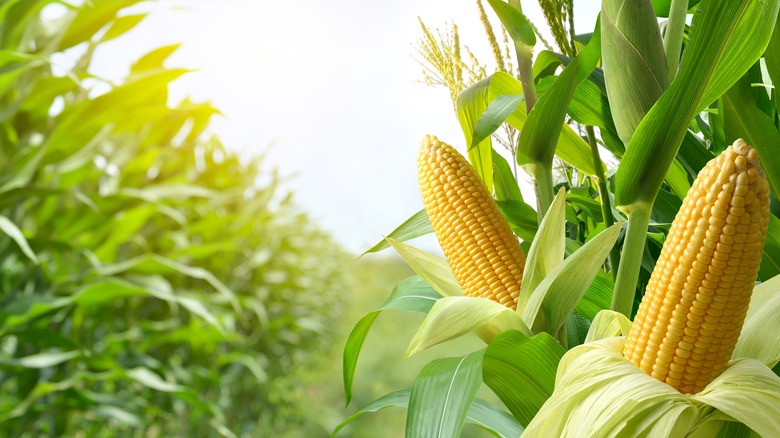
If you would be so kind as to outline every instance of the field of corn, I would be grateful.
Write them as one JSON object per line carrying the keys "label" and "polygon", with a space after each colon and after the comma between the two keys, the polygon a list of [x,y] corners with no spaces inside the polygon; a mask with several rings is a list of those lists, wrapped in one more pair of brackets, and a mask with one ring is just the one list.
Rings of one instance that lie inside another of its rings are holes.
{"label": "field of corn", "polygon": [[[447,139],[429,135],[422,138],[417,165],[422,207],[368,252],[394,249],[416,274],[397,283],[384,304],[357,321],[342,351],[345,400],[350,404],[367,335],[380,312],[392,309],[425,314],[407,349],[407,357],[473,332],[484,342],[464,355],[435,359],[420,368],[409,388],[387,393],[361,408],[333,431],[386,407],[406,407],[406,437],[459,436],[469,423],[500,437],[775,437],[780,435],[780,102],[775,84],[780,84],[780,25],[777,1],[702,0],[604,0],[592,33],[575,34],[572,0],[538,0],[547,23],[530,23],[519,0],[476,1],[497,69],[489,75],[459,39],[457,26],[437,35],[423,24],[424,37],[418,47],[428,84],[448,87],[464,137]],[[405,241],[434,233],[446,260],[416,248]],[[532,180],[535,198],[523,197],[517,181]],[[538,29],[549,25],[556,46],[546,42]],[[485,388],[501,402],[482,399]],[[488,16],[500,19],[501,28],[492,28]]]}

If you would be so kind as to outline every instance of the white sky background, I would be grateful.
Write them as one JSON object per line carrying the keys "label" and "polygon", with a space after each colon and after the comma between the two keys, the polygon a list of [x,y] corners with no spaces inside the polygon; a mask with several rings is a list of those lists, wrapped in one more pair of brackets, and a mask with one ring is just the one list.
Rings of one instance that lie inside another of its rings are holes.
{"label": "white sky background", "polygon": [[[184,45],[169,59],[168,66],[199,69],[174,82],[171,88],[172,103],[190,95],[197,101],[211,100],[227,117],[214,119],[212,128],[229,148],[247,153],[267,153],[268,169],[275,167],[287,178],[282,188],[294,191],[296,203],[352,252],[362,252],[422,207],[417,185],[416,156],[421,137],[428,132],[464,151],[463,137],[445,88],[430,88],[419,82],[423,77],[412,46],[422,34],[416,17],[420,16],[430,28],[443,28],[452,20],[459,26],[462,42],[471,47],[482,63],[493,64],[473,0],[398,0],[391,2],[347,0],[220,0],[168,0],[134,7],[128,11],[153,11],[135,30],[107,44],[95,54],[94,73],[118,81],[128,72],[130,62],[156,47],[179,42]],[[576,33],[591,32],[600,4],[598,0],[575,1]],[[522,0],[525,13],[552,41],[536,2]],[[418,244],[428,250],[436,246],[434,239],[424,239]]]}

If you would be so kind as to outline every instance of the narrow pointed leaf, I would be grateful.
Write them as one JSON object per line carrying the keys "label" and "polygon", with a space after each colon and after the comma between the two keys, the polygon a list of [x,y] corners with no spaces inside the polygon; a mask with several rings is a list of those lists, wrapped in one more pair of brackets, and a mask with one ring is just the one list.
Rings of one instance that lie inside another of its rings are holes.
{"label": "narrow pointed leaf", "polygon": [[390,238],[386,238],[387,242],[395,249],[416,273],[432,286],[432,288],[444,296],[452,296],[463,295],[463,293],[446,261],[418,249],[402,243]]}
{"label": "narrow pointed leaf", "polygon": [[4,216],[0,216],[0,230],[14,241],[18,245],[22,252],[26,256],[35,264],[40,264],[35,254],[32,250],[22,232],[11,220]]}
{"label": "narrow pointed leaf", "polygon": [[[387,236],[397,241],[402,242],[433,233],[433,228],[427,215],[425,209],[421,209],[400,225],[389,234]],[[360,256],[370,253],[381,251],[390,247],[389,243],[384,238]]]}
{"label": "narrow pointed leaf", "polygon": [[500,20],[509,35],[516,44],[523,44],[532,47],[536,44],[536,36],[533,28],[523,13],[503,0],[488,0],[488,2]]}
{"label": "narrow pointed leaf", "polygon": [[434,360],[423,368],[418,374],[412,387],[409,402],[406,427],[407,438],[428,437],[452,437],[459,436],[471,404],[482,381],[482,359],[484,349],[459,358],[449,358]]}
{"label": "narrow pointed leaf", "polygon": [[538,101],[529,115],[520,134],[517,153],[517,162],[521,165],[529,165],[534,163],[551,164],[555,153],[569,103],[578,84],[592,72],[601,56],[600,33],[598,33],[580,53],[563,71],[554,84]]}
{"label": "narrow pointed leaf", "polygon": [[523,101],[523,95],[500,95],[491,101],[484,112],[479,119],[474,127],[473,135],[469,149],[476,146],[498,129],[511,114],[516,111],[518,107]]}
{"label": "narrow pointed leaf", "polygon": [[[478,82],[462,92],[457,100],[458,117],[466,139],[466,144],[471,144],[472,136],[475,125],[491,101],[502,95],[515,95],[522,94],[522,87],[519,81],[507,73],[498,72]],[[555,152],[558,156],[588,175],[595,175],[595,170],[589,145],[575,132],[568,125],[564,125]],[[522,130],[527,118],[524,105],[520,105],[506,120],[509,125],[517,129]],[[480,143],[479,148],[487,148],[491,138],[487,138]],[[492,176],[488,188],[492,187]],[[480,158],[486,163],[487,157]],[[470,161],[475,164],[470,155]],[[485,149],[486,153],[491,149]]]}
{"label": "narrow pointed leaf", "polygon": [[514,233],[523,240],[527,242],[533,241],[537,232],[538,224],[538,216],[533,208],[524,202],[507,200],[508,201],[496,201],[502,213],[507,220]]}

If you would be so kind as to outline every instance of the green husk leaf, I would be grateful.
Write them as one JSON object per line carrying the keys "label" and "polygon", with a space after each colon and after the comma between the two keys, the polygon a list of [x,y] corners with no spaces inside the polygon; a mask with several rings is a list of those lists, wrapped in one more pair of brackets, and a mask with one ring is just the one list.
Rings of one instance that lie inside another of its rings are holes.
{"label": "green husk leaf", "polygon": [[724,372],[713,380],[706,388],[690,398],[713,407],[744,424],[762,436],[768,437],[776,434],[780,429],[780,378],[762,363],[753,359],[739,359],[731,362]]}
{"label": "green husk leaf", "polygon": [[561,188],[555,198],[549,210],[545,215],[528,252],[523,274],[523,282],[519,296],[517,310],[522,315],[536,288],[555,267],[564,260],[565,250],[565,203],[566,195],[565,188]]}
{"label": "green husk leaf", "polygon": [[596,315],[591,324],[585,343],[588,343],[618,336],[627,336],[633,323],[625,316],[621,313],[610,310],[603,310]]}
{"label": "green husk leaf", "polygon": [[390,238],[386,238],[387,242],[394,248],[416,273],[432,286],[432,288],[444,296],[462,296],[463,292],[446,261],[429,254],[423,251]]}
{"label": "green husk leaf", "polygon": [[770,368],[775,366],[780,360],[780,305],[780,276],[776,276],[771,279],[755,287],[752,294],[749,309],[732,358],[752,358],[760,361]]}
{"label": "green husk leaf", "polygon": [[433,306],[410,343],[406,354],[408,356],[448,340],[456,338],[496,320],[500,325],[489,332],[494,337],[507,330],[518,330],[528,336],[533,334],[518,314],[511,309],[499,303],[485,298],[458,296],[440,298]]}
{"label": "green husk leaf", "polygon": [[622,353],[625,338],[611,338],[576,347],[565,354],[559,365],[555,386],[555,391],[526,428],[524,438],[560,436],[682,436],[693,426],[696,416],[696,408],[681,394],[671,387],[651,377],[623,358]]}
{"label": "green husk leaf", "polygon": [[619,223],[612,226],[596,236],[553,269],[536,288],[523,313],[523,319],[528,322],[535,333],[544,331],[555,336],[571,312],[575,309],[587,290],[616,241],[623,223]]}

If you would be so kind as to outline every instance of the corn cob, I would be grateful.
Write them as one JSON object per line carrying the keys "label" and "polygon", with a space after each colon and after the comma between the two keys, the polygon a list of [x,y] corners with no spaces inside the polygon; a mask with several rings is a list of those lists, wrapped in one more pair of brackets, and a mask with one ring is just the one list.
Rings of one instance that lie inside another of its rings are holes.
{"label": "corn cob", "polygon": [[720,155],[708,163],[697,176],[673,223],[649,282],[624,349],[624,356],[647,373],[685,393],[698,393],[726,368],[738,339],[746,314],[761,259],[769,219],[769,190],[756,150],[739,138]]}
{"label": "corn cob", "polygon": [[418,169],[419,183],[424,205],[444,254],[459,284],[467,296],[488,298],[516,310],[525,261],[525,256],[517,240],[488,190],[472,166],[452,147],[431,136],[427,136],[423,139],[418,159]]}

